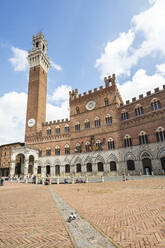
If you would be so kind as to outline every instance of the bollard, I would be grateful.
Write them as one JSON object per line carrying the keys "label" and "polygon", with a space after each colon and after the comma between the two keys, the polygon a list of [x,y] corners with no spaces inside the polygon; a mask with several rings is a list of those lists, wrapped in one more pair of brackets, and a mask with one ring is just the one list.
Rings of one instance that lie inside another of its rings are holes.
{"label": "bollard", "polygon": [[74,181],[74,176],[72,179],[72,184],[76,183]]}
{"label": "bollard", "polygon": [[87,176],[85,182],[88,183],[88,178]]}
{"label": "bollard", "polygon": [[52,178],[50,177],[49,185],[50,184],[51,185]]}
{"label": "bollard", "polygon": [[104,176],[101,176],[101,182],[104,182]]}
{"label": "bollard", "polygon": [[57,177],[57,184],[59,184],[59,177]]}

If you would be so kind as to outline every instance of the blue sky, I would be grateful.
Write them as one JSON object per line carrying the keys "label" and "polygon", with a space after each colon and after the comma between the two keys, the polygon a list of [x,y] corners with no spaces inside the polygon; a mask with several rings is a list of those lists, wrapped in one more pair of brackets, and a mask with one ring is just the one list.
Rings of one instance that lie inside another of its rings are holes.
{"label": "blue sky", "polygon": [[39,0],[31,1],[19,0],[13,1],[5,0],[1,0],[0,32],[0,114],[4,121],[0,125],[0,144],[24,140],[24,128],[26,109],[26,102],[28,82],[28,66],[26,60],[27,51],[32,49],[32,35],[42,31],[48,41],[48,55],[52,62],[52,66],[48,73],[48,87],[47,120],[63,118],[68,116],[68,90],[78,88],[80,93],[94,88],[104,84],[102,79],[109,74],[116,73],[120,91],[124,100],[131,98],[156,87],[165,84],[165,40],[164,36],[165,28],[165,0],[159,0],[60,0],[51,0],[47,1]]}

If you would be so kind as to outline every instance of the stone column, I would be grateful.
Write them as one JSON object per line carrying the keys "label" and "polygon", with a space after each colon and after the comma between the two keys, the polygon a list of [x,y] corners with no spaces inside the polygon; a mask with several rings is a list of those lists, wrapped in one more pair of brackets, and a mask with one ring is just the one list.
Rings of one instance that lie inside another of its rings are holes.
{"label": "stone column", "polygon": [[94,175],[97,175],[98,174],[98,170],[97,163],[93,163],[92,166],[92,171]]}
{"label": "stone column", "polygon": [[46,168],[45,167],[41,167],[41,176],[43,179],[46,175]]}
{"label": "stone column", "polygon": [[119,161],[121,162],[116,162],[117,170],[117,175],[120,176],[123,174],[125,174],[125,176],[128,172],[126,166],[126,162],[124,161]]}
{"label": "stone column", "polygon": [[109,163],[105,163],[104,166],[104,171],[106,175],[110,174],[110,164]]}
{"label": "stone column", "polygon": [[72,184],[76,183],[75,182],[74,175],[72,178]]}
{"label": "stone column", "polygon": [[70,174],[76,175],[76,165],[70,165]]}
{"label": "stone column", "polygon": [[65,175],[65,166],[64,165],[60,165],[60,174],[63,178]]}
{"label": "stone column", "polygon": [[34,165],[33,174],[36,175],[37,175],[37,170],[38,162],[36,161],[34,161]]}
{"label": "stone column", "polygon": [[55,175],[55,166],[50,166],[50,177],[54,177]]}
{"label": "stone column", "polygon": [[86,165],[85,164],[81,165],[82,167],[82,174],[85,175],[86,175]]}
{"label": "stone column", "polygon": [[28,174],[28,166],[29,160],[26,159],[24,165],[24,176],[27,176]]}
{"label": "stone column", "polygon": [[11,161],[10,166],[10,177],[13,177],[15,173],[15,161]]}
{"label": "stone column", "polygon": [[134,161],[135,165],[135,171],[136,175],[142,175],[143,171],[142,170],[141,165],[140,165],[138,160],[136,160]]}

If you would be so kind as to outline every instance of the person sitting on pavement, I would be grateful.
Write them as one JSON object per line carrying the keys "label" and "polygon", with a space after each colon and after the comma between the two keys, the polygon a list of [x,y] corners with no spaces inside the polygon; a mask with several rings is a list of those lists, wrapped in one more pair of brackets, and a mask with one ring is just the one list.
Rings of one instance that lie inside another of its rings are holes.
{"label": "person sitting on pavement", "polygon": [[71,221],[76,219],[76,214],[72,212],[71,213],[68,219],[69,224]]}

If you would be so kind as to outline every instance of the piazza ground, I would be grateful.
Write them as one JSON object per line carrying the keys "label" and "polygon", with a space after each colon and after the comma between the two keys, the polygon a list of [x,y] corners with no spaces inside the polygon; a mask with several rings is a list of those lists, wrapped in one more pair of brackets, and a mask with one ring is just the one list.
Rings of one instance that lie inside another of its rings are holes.
{"label": "piazza ground", "polygon": [[0,248],[21,247],[64,247],[68,248],[74,246],[73,240],[69,233],[65,222],[62,218],[53,200],[49,189],[52,188],[84,218],[94,226],[121,247],[125,247],[136,248],[140,247],[151,248],[157,247],[161,248],[165,247],[165,177],[153,178],[147,180],[129,180],[125,182],[118,181],[99,183],[95,183],[63,185],[49,185],[51,186],[10,183],[6,183],[4,187],[0,187]]}

